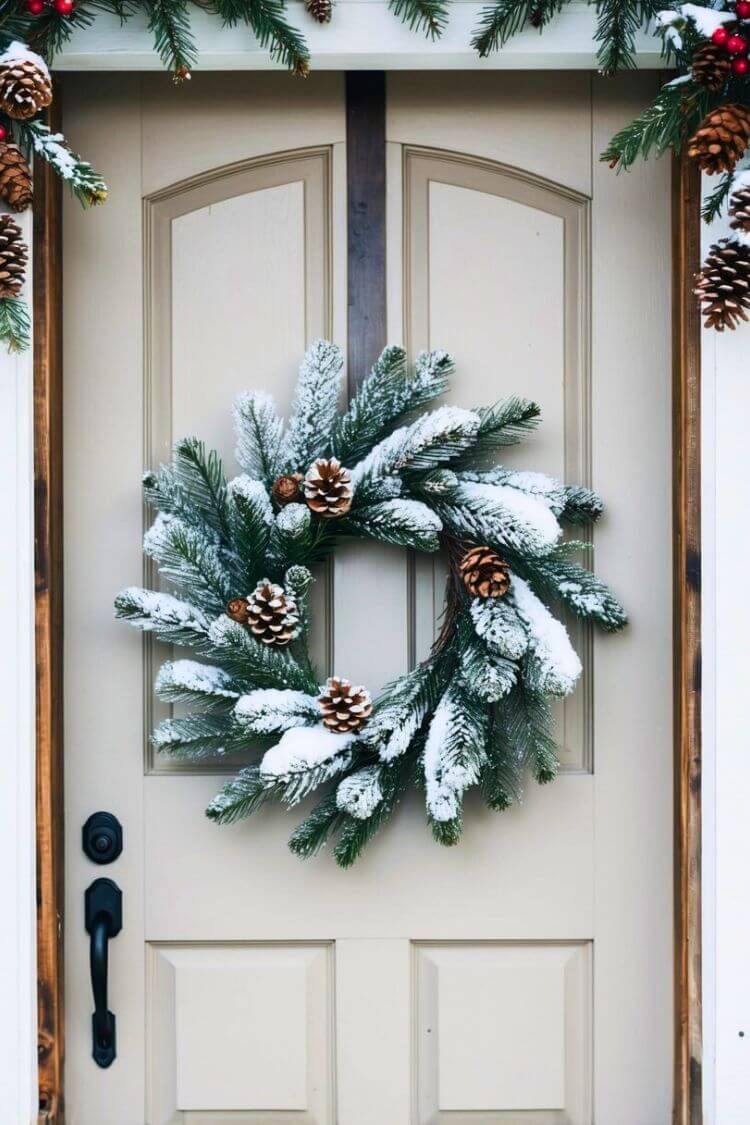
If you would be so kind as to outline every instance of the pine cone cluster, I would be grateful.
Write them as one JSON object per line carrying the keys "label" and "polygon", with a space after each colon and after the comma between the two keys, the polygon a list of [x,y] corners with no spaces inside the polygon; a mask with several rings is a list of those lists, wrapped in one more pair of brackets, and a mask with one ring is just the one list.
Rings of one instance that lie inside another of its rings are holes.
{"label": "pine cone cluster", "polygon": [[52,88],[49,73],[41,58],[35,63],[36,56],[24,54],[12,55],[6,52],[0,65],[0,109],[10,117],[19,120],[25,120],[32,117],[42,109],[47,107],[52,102]]}
{"label": "pine cone cluster", "polygon": [[361,728],[372,713],[372,702],[370,694],[364,686],[352,686],[349,680],[337,677],[329,677],[318,699],[324,725],[333,732],[343,734],[355,732]]}
{"label": "pine cone cluster", "polygon": [[740,104],[729,104],[718,107],[707,114],[689,142],[688,155],[697,161],[701,170],[709,174],[720,172],[732,171],[747,147],[750,140],[750,110]]}
{"label": "pine cone cluster", "polygon": [[284,506],[290,503],[297,502],[302,502],[304,498],[301,487],[301,483],[303,479],[302,474],[299,473],[280,475],[273,483],[271,493],[274,499],[280,506]]}
{"label": "pine cone cluster", "polygon": [[28,249],[23,240],[21,229],[12,217],[4,213],[0,218],[0,298],[13,297],[18,296],[25,282],[25,272],[28,254]]}
{"label": "pine cone cluster", "polygon": [[724,239],[711,247],[698,276],[695,292],[700,300],[706,327],[722,331],[726,328],[734,330],[740,322],[748,320],[747,311],[750,307],[750,248],[740,243]]}
{"label": "pine cone cluster", "polygon": [[300,629],[300,617],[295,599],[279,585],[263,578],[248,598],[234,598],[227,603],[226,612],[231,619],[246,626],[258,640],[267,645],[285,646],[298,636]]}
{"label": "pine cone cluster", "polygon": [[332,0],[305,0],[305,6],[307,11],[317,22],[322,23],[330,22],[332,14]]}
{"label": "pine cone cluster", "polygon": [[728,211],[731,228],[746,233],[750,233],[750,185],[737,189],[732,195]]}
{"label": "pine cone cluster", "polygon": [[323,518],[333,518],[345,515],[351,507],[352,497],[351,475],[336,458],[318,460],[309,468],[304,481],[304,492],[307,503],[313,512]]}
{"label": "pine cone cluster", "polygon": [[4,144],[0,143],[0,198],[14,211],[19,212],[25,210],[30,204],[32,200],[32,182],[30,169],[25,157],[17,145],[10,143]]}
{"label": "pine cone cluster", "polygon": [[491,548],[484,546],[477,546],[466,551],[459,564],[459,573],[468,592],[474,597],[487,598],[499,598],[506,594],[510,585],[510,569],[507,563]]}
{"label": "pine cone cluster", "polygon": [[709,90],[715,92],[721,89],[729,79],[731,72],[731,59],[724,47],[708,41],[695,50],[692,60],[692,67],[691,74],[694,81]]}

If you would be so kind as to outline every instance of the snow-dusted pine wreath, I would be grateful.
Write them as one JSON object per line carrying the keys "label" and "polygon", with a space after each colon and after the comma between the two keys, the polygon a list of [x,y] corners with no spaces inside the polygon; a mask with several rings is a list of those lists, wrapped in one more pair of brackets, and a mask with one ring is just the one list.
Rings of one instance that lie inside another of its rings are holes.
{"label": "snow-dusted pine wreath", "polygon": [[[290,837],[292,851],[308,857],[336,834],[335,860],[350,866],[411,784],[424,787],[428,822],[437,841],[454,845],[461,835],[463,794],[476,784],[490,808],[502,810],[519,798],[527,770],[541,783],[554,779],[558,766],[548,701],[571,693],[582,668],[563,625],[546,606],[551,598],[611,632],[625,625],[625,612],[606,586],[575,559],[587,544],[562,538],[562,523],[588,524],[602,513],[602,500],[587,488],[566,486],[543,474],[514,471],[492,463],[499,447],[515,444],[538,423],[539,408],[518,396],[474,411],[449,405],[417,413],[445,391],[454,362],[445,352],[421,353],[410,376],[402,348],[387,347],[343,414],[338,409],[342,358],[338,347],[320,340],[311,346],[302,365],[292,411],[286,429],[269,394],[245,392],[235,404],[238,461],[245,472],[227,482],[218,456],[192,437],[175,444],[172,463],[144,476],[145,499],[158,513],[143,546],[175,593],[129,588],[115,599],[116,615],[171,644],[191,647],[200,659],[164,662],[156,679],[156,693],[164,701],[191,705],[189,714],[164,720],[152,734],[156,749],[175,758],[208,758],[256,749],[259,763],[240,768],[208,806],[207,815],[218,823],[232,823],[274,797],[291,807],[322,787],[322,797]],[[445,550],[450,572],[442,628],[428,659],[384,689],[373,703],[366,688],[333,676],[321,687],[308,652],[310,566],[328,556],[343,537],[372,538],[423,552]]]}

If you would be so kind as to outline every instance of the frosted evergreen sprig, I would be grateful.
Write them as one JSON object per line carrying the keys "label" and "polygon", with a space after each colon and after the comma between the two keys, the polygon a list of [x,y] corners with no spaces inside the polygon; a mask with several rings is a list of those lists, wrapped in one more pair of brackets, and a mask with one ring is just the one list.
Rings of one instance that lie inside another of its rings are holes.
{"label": "frosted evergreen sprig", "polygon": [[[582,669],[555,603],[612,631],[626,623],[624,611],[606,585],[579,562],[589,543],[562,538],[563,523],[588,525],[598,520],[604,506],[596,492],[540,474],[488,463],[488,455],[518,441],[539,422],[538,406],[518,396],[476,411],[441,405],[405,422],[404,412],[433,400],[445,387],[454,362],[443,352],[422,353],[410,374],[402,349],[387,348],[346,410],[339,411],[341,354],[333,345],[318,340],[305,356],[290,421],[285,428],[270,397],[257,391],[241,395],[235,408],[238,458],[244,471],[227,480],[219,458],[194,437],[176,442],[170,463],[144,475],[144,493],[155,517],[144,538],[144,549],[157,565],[166,589],[128,588],[115,599],[115,615],[168,643],[192,649],[198,659],[168,659],[158,672],[154,690],[164,702],[188,709],[163,720],[152,734],[156,750],[173,758],[209,761],[254,753],[257,759],[226,783],[206,811],[220,825],[242,819],[271,798],[291,808],[313,793],[319,800],[291,835],[290,846],[297,855],[310,856],[331,841],[337,863],[348,867],[387,822],[410,785],[421,787],[433,836],[449,846],[461,838],[465,792],[477,786],[490,808],[503,809],[519,797],[529,771],[540,782],[550,781],[558,768],[548,700],[572,692]],[[449,566],[442,626],[427,659],[385,687],[372,705],[368,691],[335,676],[322,685],[309,653],[311,567],[348,538],[380,540],[429,554],[443,547]]]}
{"label": "frosted evergreen sprig", "polygon": [[62,134],[58,132],[52,132],[44,122],[38,119],[27,121],[17,121],[12,125],[22,147],[27,153],[32,152],[39,158],[47,162],[68,186],[73,194],[83,206],[91,206],[103,203],[107,199],[108,189],[103,177],[85,160],[73,152]]}

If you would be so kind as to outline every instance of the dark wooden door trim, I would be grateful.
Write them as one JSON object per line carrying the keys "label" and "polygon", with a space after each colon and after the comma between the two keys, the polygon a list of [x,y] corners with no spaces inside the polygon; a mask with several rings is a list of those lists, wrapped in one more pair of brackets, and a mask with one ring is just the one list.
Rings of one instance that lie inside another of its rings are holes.
{"label": "dark wooden door trim", "polygon": [[[34,232],[35,500],[37,736],[37,868],[40,1121],[53,1125],[64,1124],[63,1070],[64,1048],[63,986],[62,585],[62,374],[61,195],[59,182],[44,165],[36,169]],[[675,1125],[701,1125],[701,1088],[700,763],[700,325],[691,285],[699,259],[699,178],[693,167],[676,161],[673,188],[673,384],[675,740]],[[385,343],[385,75],[374,72],[347,75],[349,271],[349,375],[352,388],[359,382]],[[60,83],[55,104],[59,115]]]}
{"label": "dark wooden door trim", "polygon": [[[63,792],[63,703],[62,680],[63,659],[62,472],[62,281],[61,182],[41,159],[34,167],[33,268],[34,455],[36,734],[36,798],[39,1120],[55,1125],[63,1122],[64,1009],[63,932],[64,879]],[[56,82],[56,101],[49,123],[55,132],[60,126],[61,83]]]}
{"label": "dark wooden door trim", "polygon": [[702,1116],[701,881],[701,562],[700,321],[698,303],[693,292],[695,274],[700,265],[700,172],[685,156],[673,161],[673,429],[674,693],[675,803],[675,990],[676,994],[675,1093],[675,1125],[700,1125]]}

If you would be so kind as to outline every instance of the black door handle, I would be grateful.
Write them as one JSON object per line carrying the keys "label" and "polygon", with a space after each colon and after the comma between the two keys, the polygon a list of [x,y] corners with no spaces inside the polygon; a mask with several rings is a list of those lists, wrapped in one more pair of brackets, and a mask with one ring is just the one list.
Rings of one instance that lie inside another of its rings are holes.
{"label": "black door handle", "polygon": [[122,929],[122,895],[118,886],[110,879],[101,878],[94,881],[85,891],[85,927],[90,936],[90,966],[94,1008],[92,1017],[93,1059],[102,1069],[110,1066],[116,1056],[115,1015],[108,1009],[108,939],[115,937]]}

